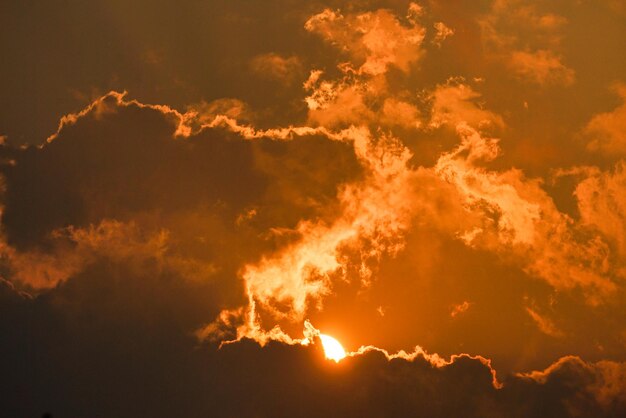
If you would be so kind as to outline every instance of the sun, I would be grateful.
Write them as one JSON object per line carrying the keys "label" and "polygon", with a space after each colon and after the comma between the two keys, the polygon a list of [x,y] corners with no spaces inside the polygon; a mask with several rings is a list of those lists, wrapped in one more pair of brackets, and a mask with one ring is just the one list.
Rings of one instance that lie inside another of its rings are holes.
{"label": "sun", "polygon": [[322,343],[326,358],[338,362],[342,359],[346,357],[346,353],[343,347],[338,340],[330,336],[323,334],[319,334],[319,337]]}

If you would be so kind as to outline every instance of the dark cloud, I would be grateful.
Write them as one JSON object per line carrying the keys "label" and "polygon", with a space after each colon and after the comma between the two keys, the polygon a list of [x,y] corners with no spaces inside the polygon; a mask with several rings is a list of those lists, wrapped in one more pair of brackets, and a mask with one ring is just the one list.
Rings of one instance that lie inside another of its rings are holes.
{"label": "dark cloud", "polygon": [[449,365],[439,359],[419,354],[412,360],[388,359],[380,351],[372,351],[335,363],[324,359],[319,346],[301,347],[272,342],[262,349],[256,342],[245,340],[218,348],[214,346],[198,346],[191,335],[180,333],[181,329],[215,312],[216,300],[211,284],[188,285],[165,271],[157,275],[149,267],[133,278],[125,265],[98,264],[75,280],[33,300],[23,298],[3,288],[0,320],[1,334],[11,342],[0,347],[2,378],[1,398],[4,416],[39,416],[46,410],[60,417],[205,416],[227,417],[280,416],[402,417],[411,416],[438,417],[460,416],[473,417],[618,417],[626,411],[623,395],[625,366],[618,363],[586,363],[575,357],[565,358],[544,371],[525,376],[510,376],[504,379],[502,389],[494,386],[492,370],[484,360],[463,356],[453,358]]}
{"label": "dark cloud", "polygon": [[[221,128],[203,130],[188,137],[174,138],[179,119],[158,109],[120,102],[113,96],[106,96],[99,106],[78,119],[76,123],[65,125],[51,142],[41,147],[14,148],[9,145],[3,146],[4,162],[2,169],[5,181],[2,221],[8,243],[19,249],[25,249],[44,244],[54,230],[68,226],[83,227],[109,219],[150,222],[150,216],[162,217],[165,222],[176,214],[204,211],[219,212],[223,223],[233,227],[236,219],[247,210],[256,210],[261,226],[293,227],[299,219],[320,215],[335,198],[338,185],[358,176],[359,168],[349,145],[318,137],[304,137],[296,141],[275,141],[270,138],[251,141]],[[332,160],[331,168],[320,170],[321,165]]]}
{"label": "dark cloud", "polygon": [[235,213],[258,198],[266,189],[267,178],[253,168],[251,146],[240,139],[230,138],[228,134],[207,133],[185,140],[174,141],[173,136],[175,126],[158,111],[130,107],[118,109],[115,104],[106,99],[100,110],[63,129],[56,139],[42,148],[32,147],[12,152],[13,164],[3,167],[7,187],[4,203],[3,223],[9,243],[23,248],[40,242],[54,229],[69,225],[84,226],[104,218],[127,219],[138,213],[157,210],[167,213],[203,205],[210,206],[221,200]]}
{"label": "dark cloud", "polygon": [[[299,100],[301,93],[298,83],[290,87],[251,76],[250,61],[258,55],[272,53],[303,56],[315,51],[321,57],[318,44],[302,27],[309,15],[326,7],[324,3],[281,0],[261,3],[244,0],[216,0],[209,2],[190,0],[174,3],[170,1],[140,1],[130,4],[124,1],[96,1],[88,3],[74,0],[54,0],[46,3],[10,1],[2,5],[0,20],[0,48],[7,58],[0,71],[0,85],[4,93],[0,99],[0,135],[7,135],[16,143],[38,143],[51,132],[62,115],[75,111],[109,90],[128,90],[145,102],[164,102],[179,108],[204,100],[209,101],[226,97],[236,97],[252,104],[257,110],[266,110],[262,123],[268,126],[305,117],[306,108]],[[290,101],[291,107],[282,106]]]}

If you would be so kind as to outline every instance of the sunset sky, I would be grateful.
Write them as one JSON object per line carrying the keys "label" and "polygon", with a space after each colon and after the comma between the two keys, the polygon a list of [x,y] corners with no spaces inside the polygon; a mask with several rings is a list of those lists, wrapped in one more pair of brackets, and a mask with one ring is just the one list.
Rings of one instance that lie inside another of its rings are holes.
{"label": "sunset sky", "polygon": [[3,0],[0,7],[0,417],[282,417],[626,417],[626,2],[619,0],[92,0]]}

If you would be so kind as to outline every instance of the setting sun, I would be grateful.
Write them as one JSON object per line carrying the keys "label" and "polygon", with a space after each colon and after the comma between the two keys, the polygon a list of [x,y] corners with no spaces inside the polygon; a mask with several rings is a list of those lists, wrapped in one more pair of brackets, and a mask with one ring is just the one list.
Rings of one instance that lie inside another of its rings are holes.
{"label": "setting sun", "polygon": [[342,359],[346,357],[346,353],[343,347],[339,341],[332,337],[324,334],[320,334],[319,336],[323,346],[326,358],[338,362]]}

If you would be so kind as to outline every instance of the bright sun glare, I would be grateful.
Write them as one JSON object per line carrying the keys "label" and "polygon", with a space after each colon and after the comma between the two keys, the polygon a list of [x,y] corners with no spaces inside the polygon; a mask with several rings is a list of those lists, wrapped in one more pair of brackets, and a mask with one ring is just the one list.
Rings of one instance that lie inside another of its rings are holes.
{"label": "bright sun glare", "polygon": [[326,358],[333,360],[337,362],[346,357],[346,353],[344,349],[340,343],[334,338],[328,335],[320,334],[319,337],[322,343],[324,350]]}

